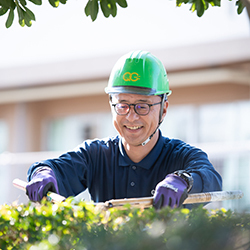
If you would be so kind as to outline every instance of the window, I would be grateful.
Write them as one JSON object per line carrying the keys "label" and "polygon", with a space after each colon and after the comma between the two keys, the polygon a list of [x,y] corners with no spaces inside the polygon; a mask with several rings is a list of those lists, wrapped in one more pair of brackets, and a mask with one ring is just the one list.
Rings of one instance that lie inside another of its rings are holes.
{"label": "window", "polygon": [[112,118],[111,113],[95,113],[91,114],[86,114],[71,116],[50,120],[46,122],[46,129],[47,133],[46,137],[47,139],[45,143],[45,150],[54,151],[68,150],[75,147],[87,139],[102,138],[110,136],[113,136],[117,134],[112,124]]}
{"label": "window", "polygon": [[8,127],[6,123],[2,120],[0,120],[0,139],[1,137],[0,144],[0,153],[1,153],[7,150],[8,146]]}
{"label": "window", "polygon": [[241,101],[237,102],[218,104],[213,104],[197,106],[191,105],[183,105],[170,106],[165,120],[161,126],[161,129],[164,135],[171,138],[177,138],[202,149],[208,153],[210,160],[218,172],[222,175],[223,181],[223,190],[242,190],[245,195],[241,200],[231,200],[222,202],[218,207],[223,206],[228,209],[247,210],[249,211],[250,197],[246,195],[250,187],[249,178],[250,180],[250,101]]}
{"label": "window", "polygon": [[[7,151],[8,147],[8,127],[5,121],[1,120],[0,121],[0,162],[0,186],[3,189],[9,186],[10,178],[10,167],[5,165],[5,159],[4,154],[1,155],[3,152]],[[9,194],[7,189],[5,192],[1,192],[0,197],[0,204],[2,204],[6,201]]]}

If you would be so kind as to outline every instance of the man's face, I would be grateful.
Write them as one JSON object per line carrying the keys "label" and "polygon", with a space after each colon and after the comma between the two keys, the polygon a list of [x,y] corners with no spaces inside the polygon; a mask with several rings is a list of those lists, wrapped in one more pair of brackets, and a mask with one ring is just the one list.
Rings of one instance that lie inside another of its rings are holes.
{"label": "man's face", "polygon": [[[144,142],[155,130],[157,128],[159,121],[159,117],[160,109],[161,105],[151,106],[148,114],[144,116],[137,114],[134,109],[134,106],[130,106],[130,112],[126,115],[119,115],[115,112],[114,107],[111,106],[114,126],[122,138],[123,140],[123,144],[128,144],[131,146],[137,146]],[[143,103],[152,104],[161,102],[161,97],[157,96],[148,96],[133,94],[116,94],[112,95],[111,104],[122,103],[132,104]],[[165,101],[163,115],[162,119],[165,117],[168,103]]]}

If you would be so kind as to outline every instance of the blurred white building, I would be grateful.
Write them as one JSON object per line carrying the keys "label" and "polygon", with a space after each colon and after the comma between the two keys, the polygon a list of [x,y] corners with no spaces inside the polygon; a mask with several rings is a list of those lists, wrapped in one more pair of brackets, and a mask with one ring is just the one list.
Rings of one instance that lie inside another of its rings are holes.
{"label": "blurred white building", "polygon": [[[34,161],[57,156],[60,152],[73,148],[87,138],[104,137],[116,134],[112,124],[108,98],[104,91],[111,70],[118,57],[131,50],[138,49],[148,50],[161,59],[166,68],[173,93],[169,98],[169,110],[161,129],[165,136],[179,138],[206,151],[215,168],[220,172],[224,180],[223,190],[242,190],[245,194],[244,199],[220,203],[214,205],[240,210],[250,210],[250,198],[248,194],[250,173],[250,51],[249,20],[246,13],[238,17],[231,2],[222,8],[214,9],[207,13],[200,19],[188,11],[186,7],[176,8],[172,4],[162,0],[156,5],[152,6],[152,1],[140,1],[130,4],[128,9],[118,9],[118,18],[108,19],[101,17],[94,24],[79,11],[79,2],[69,2],[63,8],[55,10],[46,5],[41,10],[37,7],[37,22],[30,28],[21,28],[16,24],[8,30],[3,29],[4,21],[0,19],[1,45],[4,49],[0,61],[0,204],[12,202],[17,199],[21,202],[28,202],[25,193],[13,187],[11,182],[15,178],[26,180],[27,169]],[[48,11],[45,19],[43,11]],[[24,39],[14,40],[19,36]],[[68,18],[64,18],[66,10]]]}

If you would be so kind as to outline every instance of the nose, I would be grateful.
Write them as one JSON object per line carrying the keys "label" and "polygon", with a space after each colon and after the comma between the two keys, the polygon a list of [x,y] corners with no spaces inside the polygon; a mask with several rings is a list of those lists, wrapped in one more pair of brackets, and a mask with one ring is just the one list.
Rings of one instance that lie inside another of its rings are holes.
{"label": "nose", "polygon": [[139,115],[135,112],[135,107],[133,106],[131,106],[129,111],[127,115],[126,114],[126,119],[131,122],[132,122],[139,119]]}

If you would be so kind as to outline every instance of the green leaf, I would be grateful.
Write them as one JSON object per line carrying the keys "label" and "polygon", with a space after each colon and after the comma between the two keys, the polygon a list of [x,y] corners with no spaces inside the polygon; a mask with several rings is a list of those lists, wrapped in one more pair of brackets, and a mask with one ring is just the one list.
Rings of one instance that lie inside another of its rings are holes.
{"label": "green leaf", "polygon": [[193,12],[196,10],[196,4],[194,3],[192,3],[190,10]]}
{"label": "green leaf", "polygon": [[203,0],[197,0],[196,3],[197,16],[198,15],[200,17],[204,14],[204,10],[205,10],[204,4],[205,4]]}
{"label": "green leaf", "polygon": [[179,7],[181,6],[183,2],[181,0],[177,0],[176,2],[176,6]]}
{"label": "green leaf", "polygon": [[85,12],[86,16],[89,16],[90,14],[92,21],[95,21],[98,13],[99,8],[98,3],[98,1],[96,0],[89,0],[86,6],[85,7]]}
{"label": "green leaf", "polygon": [[221,0],[205,0],[206,5],[210,4],[212,6],[220,6]]}
{"label": "green leaf", "polygon": [[127,1],[125,0],[116,0],[117,4],[121,7],[125,8],[129,5],[127,5]]}
{"label": "green leaf", "polygon": [[13,1],[15,0],[0,0],[0,6],[8,9],[13,9],[14,10],[16,6],[15,2]]}
{"label": "green leaf", "polygon": [[36,20],[35,17],[34,13],[29,9],[26,7],[25,6],[26,14],[29,16],[30,20],[34,20],[35,21]]}
{"label": "green leaf", "polygon": [[101,8],[102,11],[105,17],[109,17],[109,15],[113,15],[111,16],[115,17],[117,13],[117,8],[115,0],[101,0],[100,4]]}
{"label": "green leaf", "polygon": [[6,28],[8,28],[12,25],[14,18],[14,11],[15,10],[11,9],[10,10],[7,20],[5,24]]}
{"label": "green leaf", "polygon": [[91,5],[90,0],[89,0],[85,7],[84,11],[85,11],[86,16],[89,16],[91,12]]}
{"label": "green leaf", "polygon": [[103,13],[106,18],[109,17],[109,16],[111,13],[108,3],[108,0],[101,0],[100,2],[100,6]]}
{"label": "green leaf", "polygon": [[23,7],[27,5],[25,4],[27,4],[25,0],[19,0],[19,1]]}
{"label": "green leaf", "polygon": [[115,17],[117,13],[117,9],[116,2],[113,0],[108,0],[111,13],[112,16]]}
{"label": "green leaf", "polygon": [[215,6],[219,6],[220,8],[221,4],[221,1],[219,0],[215,0],[213,1],[214,5]]}
{"label": "green leaf", "polygon": [[42,0],[27,0],[37,5],[42,5]]}
{"label": "green leaf", "polygon": [[60,3],[65,4],[66,4],[67,0],[60,0]]}
{"label": "green leaf", "polygon": [[60,2],[59,0],[49,0],[49,3],[54,7],[58,7]]}
{"label": "green leaf", "polygon": [[241,0],[237,0],[239,1],[236,1],[236,6],[238,6],[237,11],[238,14],[241,14],[245,7],[245,6]]}
{"label": "green leaf", "polygon": [[32,25],[32,22],[28,14],[26,13],[28,12],[24,12],[24,20],[25,24],[29,27]]}
{"label": "green leaf", "polygon": [[176,0],[176,5],[181,5],[182,3],[187,4],[187,3],[191,3],[195,0]]}
{"label": "green leaf", "polygon": [[24,10],[18,5],[20,4],[17,4],[17,10],[19,19],[19,23],[23,28],[25,25],[24,14]]}
{"label": "green leaf", "polygon": [[4,15],[8,10],[8,8],[2,7],[0,7],[0,16]]}

